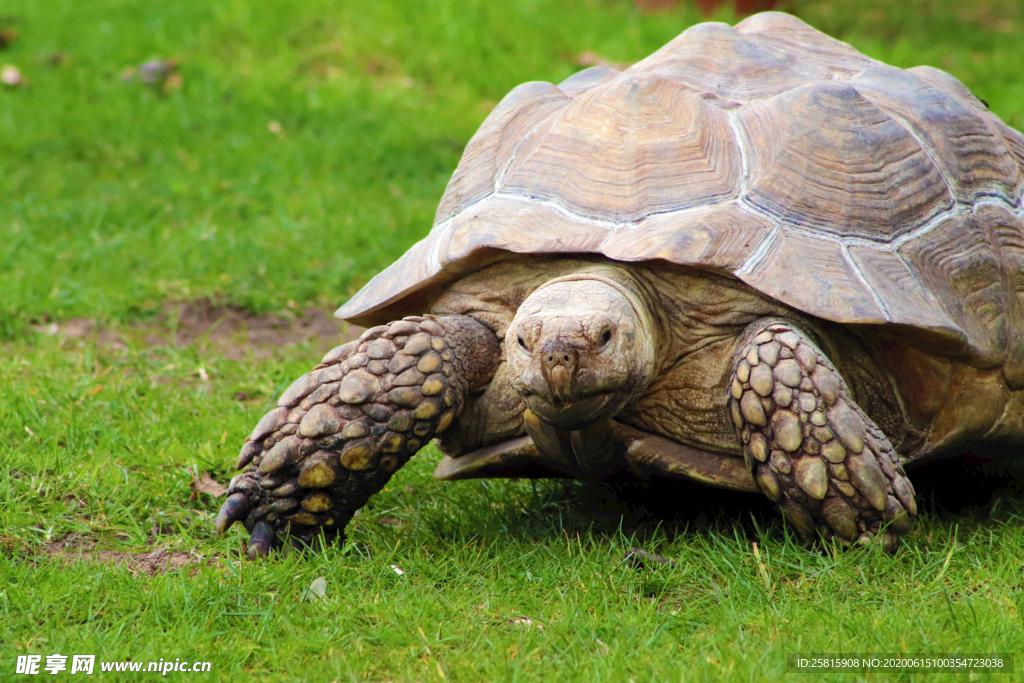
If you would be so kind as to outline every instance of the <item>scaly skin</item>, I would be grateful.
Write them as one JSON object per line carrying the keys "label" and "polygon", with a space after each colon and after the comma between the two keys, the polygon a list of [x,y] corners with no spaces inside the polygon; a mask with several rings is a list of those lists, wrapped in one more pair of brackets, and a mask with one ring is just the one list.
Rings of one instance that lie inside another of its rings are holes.
{"label": "scaly skin", "polygon": [[885,549],[894,551],[900,536],[908,532],[917,511],[913,488],[886,436],[854,401],[843,379],[819,349],[789,321],[768,318],[751,324],[741,337],[734,363],[729,402],[732,418],[743,447],[744,456],[760,488],[804,538],[811,538],[816,528],[827,538],[834,537],[844,544],[865,543],[880,535]]}
{"label": "scaly skin", "polygon": [[241,520],[250,534],[249,555],[261,557],[288,538],[298,546],[320,536],[327,540],[337,539],[352,516],[425,444],[452,425],[469,394],[487,384],[499,363],[500,349],[498,339],[485,325],[468,316],[433,317],[411,317],[367,330],[358,340],[333,349],[313,371],[298,379],[280,396],[279,407],[262,418],[240,452],[238,467],[244,469],[232,482],[216,522],[220,532]]}

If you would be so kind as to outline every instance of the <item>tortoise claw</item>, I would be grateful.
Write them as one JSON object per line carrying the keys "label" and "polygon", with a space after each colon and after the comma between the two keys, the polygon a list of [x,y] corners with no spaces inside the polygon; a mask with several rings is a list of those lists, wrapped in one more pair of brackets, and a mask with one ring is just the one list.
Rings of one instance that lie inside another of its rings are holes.
{"label": "tortoise claw", "polygon": [[262,450],[262,443],[260,442],[252,441],[247,439],[240,451],[236,466],[236,469],[240,470],[251,462],[255,455],[259,454]]}
{"label": "tortoise claw", "polygon": [[249,510],[250,506],[247,495],[242,492],[230,494],[221,507],[215,523],[216,529],[218,533],[223,533],[232,526],[234,522],[244,519]]}
{"label": "tortoise claw", "polygon": [[248,555],[250,559],[254,559],[267,556],[271,548],[275,536],[273,528],[266,521],[258,521],[254,527],[250,536],[248,550]]}

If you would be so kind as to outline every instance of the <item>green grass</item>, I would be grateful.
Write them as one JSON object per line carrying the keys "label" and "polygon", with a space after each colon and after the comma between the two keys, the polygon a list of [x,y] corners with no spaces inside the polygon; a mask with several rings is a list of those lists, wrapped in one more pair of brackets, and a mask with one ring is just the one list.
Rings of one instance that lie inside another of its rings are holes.
{"label": "green grass", "polygon": [[[666,523],[605,498],[595,511],[592,488],[546,482],[436,482],[429,478],[438,453],[422,452],[354,522],[347,547],[253,563],[238,560],[239,531],[218,539],[210,531],[217,502],[204,493],[192,499],[192,474],[208,471],[225,482],[239,444],[277,394],[319,355],[300,345],[233,362],[205,341],[186,348],[146,346],[136,323],[153,320],[165,302],[202,298],[285,314],[296,305],[335,306],[422,235],[465,143],[503,93],[526,80],[559,81],[576,71],[575,56],[589,50],[613,61],[636,61],[701,17],[690,7],[642,15],[628,1],[492,2],[123,1],[49,2],[14,0],[0,7],[0,30],[12,25],[20,35],[0,61],[18,67],[29,85],[0,91],[0,550],[0,680],[12,680],[17,654],[95,654],[100,660],[210,660],[212,680],[779,680],[789,652],[1022,652],[1024,509],[1013,499],[972,517],[926,512],[900,555],[806,550],[771,516],[721,513],[687,524]],[[1010,124],[1024,129],[1024,9],[1014,0],[984,2],[845,0],[790,4],[799,16],[875,57],[903,67],[929,63],[953,72]],[[120,566],[54,556],[54,543],[71,539],[113,551],[174,550],[217,559],[150,577]],[[90,317],[124,334],[127,349],[36,333],[36,325]],[[155,56],[179,60],[183,87],[165,93],[121,80],[122,71]],[[635,570],[622,560],[632,544],[674,559],[678,566]],[[963,674],[832,674],[830,680],[963,680]],[[318,576],[327,579],[323,600],[306,590]],[[104,680],[138,680],[139,674],[95,673]]]}

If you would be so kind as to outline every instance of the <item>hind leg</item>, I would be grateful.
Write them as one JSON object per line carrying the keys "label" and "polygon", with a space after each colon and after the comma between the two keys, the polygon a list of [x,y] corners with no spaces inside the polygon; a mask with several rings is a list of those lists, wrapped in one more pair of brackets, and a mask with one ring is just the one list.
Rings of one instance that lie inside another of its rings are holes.
{"label": "hind leg", "polygon": [[451,425],[469,394],[486,384],[499,364],[499,340],[489,328],[467,316],[435,317],[411,317],[366,331],[359,340],[336,348],[312,371],[295,381],[282,395],[276,409],[262,418],[241,450],[238,466],[244,470],[232,480],[227,497],[216,520],[217,531],[222,532],[240,520],[250,533],[249,555],[264,555],[287,538],[301,542],[337,538],[353,515],[424,445]]}
{"label": "hind leg", "polygon": [[865,543],[880,535],[885,549],[894,550],[901,535],[907,533],[917,512],[913,489],[891,444],[874,422],[855,403],[843,379],[820,350],[798,329],[784,320],[772,319],[755,322],[743,333],[733,365],[729,402],[733,421],[743,445],[745,459],[763,493],[771,499],[790,524],[805,538],[812,538],[816,530],[828,539],[834,537],[844,543]]}

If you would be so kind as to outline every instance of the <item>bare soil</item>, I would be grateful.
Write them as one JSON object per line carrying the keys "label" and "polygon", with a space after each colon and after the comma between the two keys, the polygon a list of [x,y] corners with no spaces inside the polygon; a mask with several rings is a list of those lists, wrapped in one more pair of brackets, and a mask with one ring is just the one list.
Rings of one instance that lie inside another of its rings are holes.
{"label": "bare soil", "polygon": [[166,302],[156,316],[138,323],[121,327],[106,327],[90,318],[76,318],[36,328],[42,333],[61,336],[67,339],[94,339],[98,345],[127,350],[127,339],[138,339],[150,347],[199,345],[224,354],[229,359],[240,360],[249,356],[263,357],[271,355],[274,349],[296,344],[310,344],[314,350],[324,352],[340,344],[358,337],[362,330],[334,318],[331,311],[314,307],[287,316],[272,313],[256,314],[232,305],[216,305],[207,298],[188,302]]}
{"label": "bare soil", "polygon": [[86,562],[128,567],[133,573],[150,576],[193,566],[193,571],[203,564],[212,565],[218,561],[218,556],[207,557],[178,550],[169,550],[165,548],[157,548],[144,552],[100,549],[96,540],[73,536],[46,544],[36,551],[35,557],[41,557],[63,563]]}

